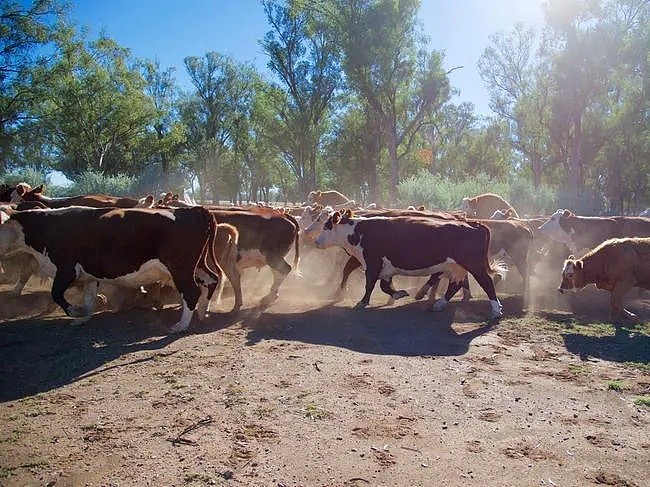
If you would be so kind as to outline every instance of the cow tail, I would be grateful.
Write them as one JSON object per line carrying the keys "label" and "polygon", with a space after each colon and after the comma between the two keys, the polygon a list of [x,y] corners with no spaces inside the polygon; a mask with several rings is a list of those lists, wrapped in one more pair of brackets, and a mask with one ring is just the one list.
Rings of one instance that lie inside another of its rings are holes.
{"label": "cow tail", "polygon": [[293,269],[297,276],[301,277],[301,273],[299,269],[299,264],[300,256],[299,252],[300,244],[300,227],[298,221],[292,215],[285,213],[284,215],[287,219],[293,223],[295,227],[294,248],[295,248],[293,264]]}
{"label": "cow tail", "polygon": [[493,279],[496,276],[503,280],[508,272],[508,268],[504,260],[498,259],[489,260],[489,248],[491,237],[491,233],[489,227],[481,223],[476,224],[482,228],[483,228],[485,236],[484,243],[484,254],[486,257],[486,264],[488,272]]}
{"label": "cow tail", "polygon": [[[222,279],[222,274],[218,266],[218,262],[214,253],[214,249],[217,229],[217,224],[215,216],[206,209],[204,214],[207,218],[208,228],[207,242],[203,254],[204,263],[207,270],[211,275],[211,277],[216,278],[219,283]],[[215,272],[215,267],[218,269]]]}

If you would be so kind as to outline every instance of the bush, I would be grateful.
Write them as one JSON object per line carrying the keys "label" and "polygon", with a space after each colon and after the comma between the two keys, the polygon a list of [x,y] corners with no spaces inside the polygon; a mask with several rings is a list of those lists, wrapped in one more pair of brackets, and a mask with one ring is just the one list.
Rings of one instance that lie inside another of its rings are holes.
{"label": "bush", "polygon": [[41,184],[49,185],[51,180],[45,171],[31,167],[22,167],[22,168],[3,174],[0,179],[3,182],[10,185],[15,185],[21,182],[25,182],[31,186],[35,187]]}
{"label": "bush", "polygon": [[136,177],[120,174],[113,176],[90,170],[87,170],[79,176],[73,179],[73,184],[66,188],[66,192],[71,195],[100,193],[115,196],[131,196],[136,182]]}
{"label": "bush", "polygon": [[554,191],[549,187],[545,186],[535,189],[530,182],[520,179],[514,179],[510,182],[496,181],[482,173],[477,174],[474,178],[456,182],[444,179],[437,175],[433,175],[426,171],[422,171],[418,174],[401,182],[398,187],[400,201],[398,203],[404,207],[411,205],[417,206],[423,204],[430,209],[455,210],[459,209],[463,198],[474,196],[488,192],[498,194],[510,202],[520,215],[544,213],[548,214],[556,210]]}

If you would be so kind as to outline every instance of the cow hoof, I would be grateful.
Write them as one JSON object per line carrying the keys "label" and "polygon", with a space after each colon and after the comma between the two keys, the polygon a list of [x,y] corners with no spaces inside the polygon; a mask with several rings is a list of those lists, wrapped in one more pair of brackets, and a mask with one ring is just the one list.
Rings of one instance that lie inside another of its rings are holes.
{"label": "cow hoof", "polygon": [[359,301],[353,308],[354,309],[363,309],[368,306],[368,303],[362,300],[363,301]]}
{"label": "cow hoof", "polygon": [[409,295],[405,290],[400,290],[392,294],[392,299],[396,300],[401,299]]}
{"label": "cow hoof", "polygon": [[448,303],[447,299],[442,298],[437,301],[431,306],[431,311],[437,312],[445,309]]}
{"label": "cow hoof", "polygon": [[189,327],[189,324],[184,324],[179,322],[174,325],[170,328],[170,333],[174,334],[179,333],[185,332]]}
{"label": "cow hoof", "polygon": [[262,305],[268,305],[276,301],[277,300],[279,295],[278,294],[272,295],[274,294],[269,294],[262,299],[261,302]]}
{"label": "cow hoof", "polygon": [[85,307],[75,305],[71,305],[66,309],[66,314],[71,317],[78,318],[88,318],[88,314],[86,311]]}

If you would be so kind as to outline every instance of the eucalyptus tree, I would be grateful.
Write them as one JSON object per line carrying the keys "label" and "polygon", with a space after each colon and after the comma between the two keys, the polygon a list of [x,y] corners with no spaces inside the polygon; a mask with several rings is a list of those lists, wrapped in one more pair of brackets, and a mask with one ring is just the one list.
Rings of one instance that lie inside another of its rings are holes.
{"label": "eucalyptus tree", "polygon": [[179,191],[178,187],[170,188],[170,172],[178,168],[180,160],[185,150],[185,127],[181,121],[178,109],[179,93],[174,76],[174,68],[162,69],[158,60],[142,60],[139,64],[145,82],[144,91],[153,104],[156,114],[149,131],[147,140],[148,164],[153,166],[155,174],[159,174],[160,181],[152,181],[151,190],[167,191],[171,189]]}
{"label": "eucalyptus tree", "polygon": [[328,119],[340,78],[340,72],[336,49],[329,35],[326,25],[319,21],[311,8],[304,8],[304,2],[263,0],[264,9],[271,29],[260,43],[264,51],[269,57],[268,67],[277,75],[286,94],[285,98],[275,97],[282,104],[276,105],[278,130],[274,142],[282,154],[282,158],[296,179],[299,193],[303,197],[317,186],[317,160],[322,137],[328,127]]}
{"label": "eucalyptus tree", "polygon": [[250,64],[237,62],[227,56],[214,52],[208,52],[202,57],[186,57],[184,63],[194,88],[181,103],[181,116],[187,128],[188,164],[190,169],[198,179],[201,197],[205,197],[206,190],[210,191],[215,199],[224,194],[232,200],[238,200],[241,193],[244,171],[239,148],[240,139],[245,133],[241,127],[250,116],[255,87],[256,71]]}
{"label": "eucalyptus tree", "polygon": [[416,0],[327,0],[317,12],[332,26],[342,54],[342,63],[349,87],[372,109],[374,118],[379,122],[388,156],[390,169],[389,192],[393,201],[397,199],[397,187],[400,177],[400,160],[406,157],[412,157],[413,144],[431,114],[440,108],[450,95],[450,87],[447,73],[442,69],[443,54],[434,50],[428,50],[426,40],[418,30],[417,15],[420,2]]}
{"label": "eucalyptus tree", "polygon": [[478,63],[479,72],[488,90],[490,97],[490,107],[497,116],[508,123],[514,148],[522,153],[527,160],[535,188],[541,184],[544,168],[548,163],[549,145],[549,133],[547,129],[550,117],[549,82],[546,66],[536,55],[536,46],[539,41],[534,29],[525,27],[523,23],[517,23],[509,33],[500,32],[490,36],[490,44],[484,51]]}
{"label": "eucalyptus tree", "polygon": [[144,92],[145,82],[130,56],[129,50],[120,46],[114,40],[101,35],[97,40],[87,43],[84,39],[70,36],[60,40],[58,47],[60,53],[49,74],[47,98],[38,108],[42,126],[48,134],[48,143],[57,161],[57,168],[71,178],[89,169],[108,174],[124,173],[137,175],[142,169],[144,162],[136,157],[143,143],[148,127],[153,124],[156,113],[150,98]]}
{"label": "eucalyptus tree", "polygon": [[[25,132],[34,126],[34,107],[43,97],[42,87],[43,73],[49,66],[55,53],[53,43],[57,37],[67,30],[64,26],[65,10],[64,4],[58,0],[38,0],[31,2],[24,2],[4,0],[0,3],[0,172],[8,164],[25,163],[24,156],[40,154],[39,148],[29,142],[40,137],[36,131],[32,131],[31,138]],[[11,154],[19,144],[21,156],[15,157]]]}

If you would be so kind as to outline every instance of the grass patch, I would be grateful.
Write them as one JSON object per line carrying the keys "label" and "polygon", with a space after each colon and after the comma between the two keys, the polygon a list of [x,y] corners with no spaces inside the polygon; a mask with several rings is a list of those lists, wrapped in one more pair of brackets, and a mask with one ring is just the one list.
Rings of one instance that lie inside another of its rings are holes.
{"label": "grass patch", "polygon": [[315,421],[325,419],[330,417],[330,413],[327,411],[319,407],[313,403],[308,403],[302,410],[304,413],[305,417]]}
{"label": "grass patch", "polygon": [[572,373],[576,375],[585,375],[589,373],[589,370],[588,365],[584,364],[571,364],[568,366],[568,370]]}
{"label": "grass patch", "polygon": [[640,362],[628,361],[623,363],[626,367],[634,368],[642,371],[648,373],[650,373],[650,363],[646,362]]}
{"label": "grass patch", "polygon": [[573,322],[574,323],[565,323],[563,328],[565,332],[569,332],[585,336],[600,337],[614,335],[616,334],[616,327],[609,323],[603,323],[581,324]]}
{"label": "grass patch", "polygon": [[642,406],[650,408],[650,395],[644,395],[640,396],[637,396],[634,400],[634,404],[638,406]]}
{"label": "grass patch", "polygon": [[622,382],[617,380],[611,380],[607,382],[607,386],[608,390],[613,390],[618,392],[623,391],[624,387]]}
{"label": "grass patch", "polygon": [[270,406],[265,406],[259,405],[261,406],[258,406],[254,409],[253,414],[259,419],[267,418],[273,416],[274,412],[273,408],[269,407]]}

